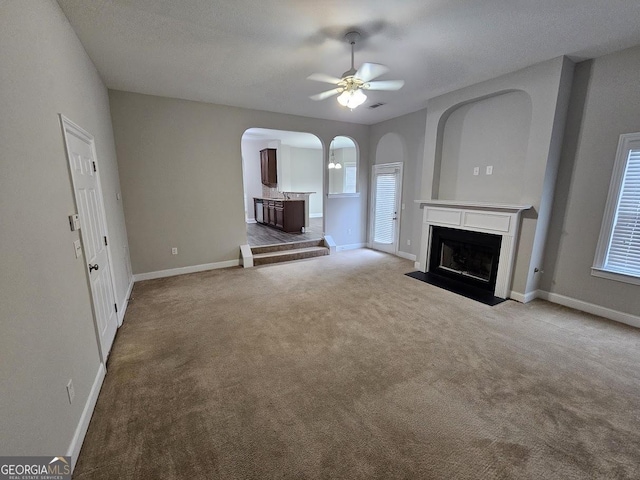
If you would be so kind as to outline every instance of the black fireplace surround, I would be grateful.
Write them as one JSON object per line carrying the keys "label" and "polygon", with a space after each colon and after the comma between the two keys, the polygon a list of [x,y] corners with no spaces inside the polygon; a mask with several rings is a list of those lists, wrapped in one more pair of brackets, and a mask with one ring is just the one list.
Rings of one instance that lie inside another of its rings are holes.
{"label": "black fireplace surround", "polygon": [[443,227],[433,226],[432,231],[430,258],[428,272],[433,274],[485,290],[493,294],[495,290],[501,242],[501,236],[497,235]]}

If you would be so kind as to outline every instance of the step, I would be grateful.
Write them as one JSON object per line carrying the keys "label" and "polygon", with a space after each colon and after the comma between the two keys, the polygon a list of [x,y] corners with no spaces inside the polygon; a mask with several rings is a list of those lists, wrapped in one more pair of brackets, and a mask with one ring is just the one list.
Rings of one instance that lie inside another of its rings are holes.
{"label": "step", "polygon": [[317,246],[308,247],[284,250],[272,252],[259,253],[253,255],[253,262],[254,266],[297,260],[321,256],[329,255],[329,249],[325,247]]}
{"label": "step", "polygon": [[313,247],[324,247],[324,239],[317,239],[315,240],[308,240],[277,244],[260,246],[252,246],[251,250],[254,256],[258,254],[283,251],[290,250]]}

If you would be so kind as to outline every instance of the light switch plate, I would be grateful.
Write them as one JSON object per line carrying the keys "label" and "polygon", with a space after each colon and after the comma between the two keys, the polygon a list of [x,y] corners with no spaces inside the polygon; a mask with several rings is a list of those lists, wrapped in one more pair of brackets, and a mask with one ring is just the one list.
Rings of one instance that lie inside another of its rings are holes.
{"label": "light switch plate", "polygon": [[492,175],[493,171],[493,166],[487,166],[486,169],[486,175]]}
{"label": "light switch plate", "polygon": [[79,216],[78,214],[73,214],[68,216],[71,230],[72,231],[76,231],[80,229],[80,225]]}
{"label": "light switch plate", "polygon": [[479,167],[474,167],[473,174],[474,176],[478,176],[479,174]]}
{"label": "light switch plate", "polygon": [[74,243],[74,247],[75,253],[76,258],[80,258],[82,255],[82,249],[81,242],[79,239],[72,242]]}

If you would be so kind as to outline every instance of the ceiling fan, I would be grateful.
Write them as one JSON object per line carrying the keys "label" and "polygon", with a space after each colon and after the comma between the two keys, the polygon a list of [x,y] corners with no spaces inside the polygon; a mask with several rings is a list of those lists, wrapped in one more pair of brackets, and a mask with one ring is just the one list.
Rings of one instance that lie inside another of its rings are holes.
{"label": "ceiling fan", "polygon": [[388,67],[380,64],[372,63],[364,63],[357,71],[354,66],[354,47],[356,42],[360,37],[360,33],[356,31],[351,31],[345,35],[345,39],[351,46],[351,69],[343,73],[341,78],[339,78],[320,73],[314,73],[307,78],[311,80],[337,85],[332,89],[309,97],[317,101],[327,99],[336,94],[340,94],[336,101],[352,110],[363,103],[367,97],[362,90],[385,90],[390,91],[399,90],[406,83],[402,80],[370,81],[389,71]]}

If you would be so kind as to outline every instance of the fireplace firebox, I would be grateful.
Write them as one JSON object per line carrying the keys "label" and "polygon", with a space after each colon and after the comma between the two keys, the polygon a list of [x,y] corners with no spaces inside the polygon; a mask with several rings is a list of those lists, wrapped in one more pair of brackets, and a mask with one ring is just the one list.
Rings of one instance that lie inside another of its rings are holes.
{"label": "fireplace firebox", "polygon": [[429,269],[430,273],[485,290],[494,293],[498,271],[498,264],[502,236],[472,231],[433,226],[432,231]]}

